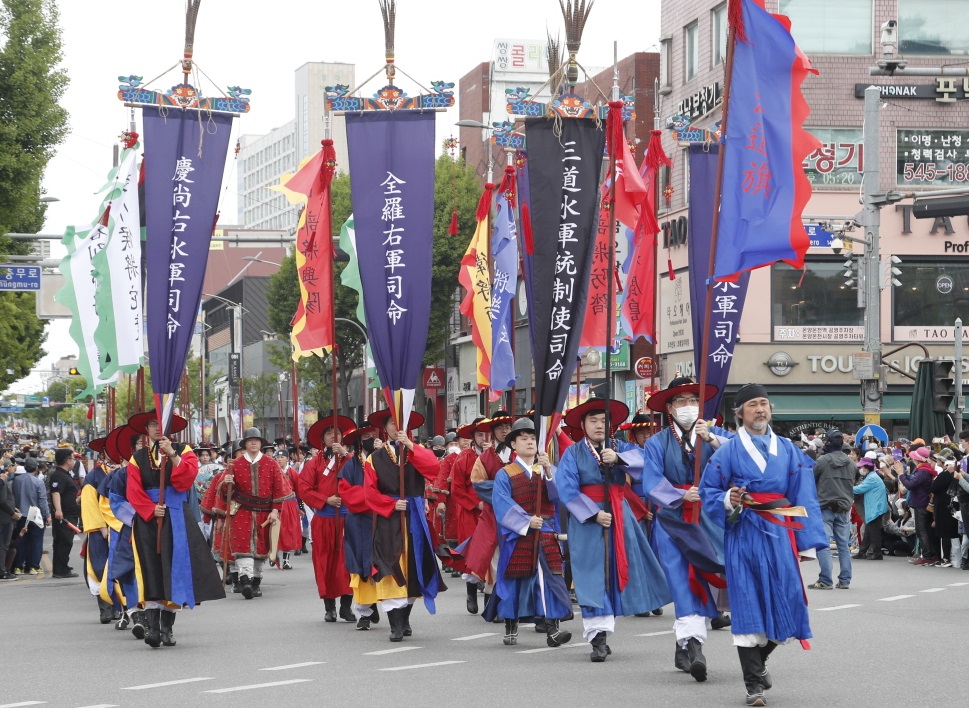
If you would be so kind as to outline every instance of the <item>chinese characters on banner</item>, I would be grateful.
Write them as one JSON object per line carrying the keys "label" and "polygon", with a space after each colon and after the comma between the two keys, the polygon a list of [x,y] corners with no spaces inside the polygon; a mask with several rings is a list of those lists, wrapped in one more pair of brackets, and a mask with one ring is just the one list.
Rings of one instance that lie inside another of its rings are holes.
{"label": "chinese characters on banner", "polygon": [[203,121],[195,110],[166,110],[163,114],[157,107],[143,107],[145,154],[147,309],[149,359],[156,402],[166,431],[181,380],[199,306],[211,236],[213,231],[232,122],[230,114],[209,113]]}
{"label": "chinese characters on banner", "polygon": [[534,235],[534,257],[531,263],[531,287],[530,320],[534,341],[534,363],[536,374],[536,410],[544,419],[557,415],[564,405],[570,378],[574,371],[585,311],[597,224],[598,181],[604,149],[605,134],[593,121],[580,119],[562,120],[559,135],[553,122],[544,118],[526,120],[526,131],[529,148],[529,181],[532,231]]}
{"label": "chinese characters on banner", "polygon": [[704,317],[706,298],[706,275],[709,271],[709,258],[712,235],[712,225],[718,155],[718,147],[692,143],[690,147],[690,193],[689,218],[691,233],[688,242],[688,271],[690,275],[690,293],[692,305],[687,308],[692,316],[695,370],[699,373],[702,359],[706,356],[707,382],[718,388],[718,394],[704,404],[703,416],[707,419],[715,418],[718,413],[730,371],[749,280],[749,272],[743,273],[737,282],[714,282],[708,351],[702,351]]}
{"label": "chinese characters on banner", "polygon": [[460,311],[470,322],[472,342],[475,346],[477,387],[479,391],[489,388],[491,384],[491,364],[493,341],[492,287],[489,260],[489,217],[495,186],[487,182],[479,200],[476,216],[477,225],[460,265],[458,279],[465,292],[460,305]]}
{"label": "chinese characters on banner", "polygon": [[346,116],[356,246],[363,259],[360,270],[367,329],[379,379],[385,387],[385,394],[403,392],[406,418],[422,367],[429,323],[433,252],[434,170],[434,112],[375,111]]}

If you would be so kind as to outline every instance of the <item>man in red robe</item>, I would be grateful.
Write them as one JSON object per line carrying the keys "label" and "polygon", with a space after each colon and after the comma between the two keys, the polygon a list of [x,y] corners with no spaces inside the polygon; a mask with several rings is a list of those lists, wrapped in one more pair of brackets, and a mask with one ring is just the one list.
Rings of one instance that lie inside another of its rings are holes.
{"label": "man in red robe", "polygon": [[272,526],[280,524],[280,513],[284,502],[295,495],[276,461],[260,452],[262,448],[269,445],[257,428],[248,428],[242,441],[244,453],[236,458],[222,479],[217,493],[224,502],[230,482],[234,485],[229,510],[229,549],[235,560],[241,593],[246,600],[262,596],[261,584],[264,563],[270,556]]}
{"label": "man in red robe", "polygon": [[[459,429],[458,434],[463,438],[471,440],[471,445],[459,453],[451,469],[452,511],[455,517],[455,529],[459,545],[469,540],[474,533],[484,502],[479,498],[472,485],[471,472],[483,452],[491,447],[490,429],[476,430],[477,426],[487,419],[478,416],[470,424]],[[466,606],[468,613],[478,614],[477,592],[480,584],[477,578],[466,579],[467,597]]]}
{"label": "man in red robe", "polygon": [[344,518],[348,511],[338,492],[338,476],[349,455],[348,451],[341,443],[343,435],[356,427],[353,420],[344,416],[337,416],[337,427],[333,427],[333,418],[329,416],[314,424],[307,432],[308,444],[321,451],[305,463],[299,475],[299,491],[301,499],[315,510],[311,523],[312,557],[316,581],[320,598],[324,599],[324,622],[337,622],[336,598],[340,598],[339,616],[350,623],[356,621],[351,608],[352,595],[344,555]]}

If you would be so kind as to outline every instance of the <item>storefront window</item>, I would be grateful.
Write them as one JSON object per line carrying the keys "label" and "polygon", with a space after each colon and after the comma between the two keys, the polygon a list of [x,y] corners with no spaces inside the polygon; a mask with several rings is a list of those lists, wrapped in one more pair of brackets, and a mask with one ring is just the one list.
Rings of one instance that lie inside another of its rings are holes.
{"label": "storefront window", "polygon": [[[872,54],[872,0],[779,0],[780,14],[789,16],[792,24],[791,31],[799,47],[806,53],[843,54]],[[910,0],[914,4],[923,0]]]}
{"label": "storefront window", "polygon": [[965,22],[966,6],[965,0],[898,0],[899,50],[901,54],[930,54],[963,55],[969,54],[969,23]]}
{"label": "storefront window", "polygon": [[807,262],[804,270],[796,270],[785,264],[775,264],[772,269],[772,314],[774,341],[857,341],[863,338],[863,310],[857,306],[857,290],[845,284],[845,258],[837,257]]}
{"label": "storefront window", "polygon": [[969,319],[969,262],[948,259],[944,261],[911,261],[904,259],[896,267],[902,272],[895,277],[902,284],[894,289],[893,306],[893,319],[895,339],[901,341],[946,338],[937,328],[947,328],[949,339],[956,318]]}

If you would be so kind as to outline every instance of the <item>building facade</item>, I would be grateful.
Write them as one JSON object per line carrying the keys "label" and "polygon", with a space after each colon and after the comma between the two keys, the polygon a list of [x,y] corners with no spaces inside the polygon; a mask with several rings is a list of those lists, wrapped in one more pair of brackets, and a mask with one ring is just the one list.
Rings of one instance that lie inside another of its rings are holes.
{"label": "building facade", "polygon": [[[299,209],[290,204],[284,195],[269,188],[279,184],[280,175],[295,172],[302,161],[318,151],[325,136],[324,105],[325,87],[340,84],[355,88],[355,65],[331,62],[308,62],[295,71],[295,118],[265,135],[242,135],[239,140],[240,150],[238,157],[238,221],[244,228],[266,230],[285,229],[295,233]],[[330,118],[338,171],[346,171],[347,155],[345,120],[341,115]]]}
{"label": "building facade", "polygon": [[[804,212],[805,222],[817,225],[852,217],[860,212],[859,196],[866,157],[863,150],[864,89],[871,84],[881,87],[879,144],[882,190],[907,194],[969,186],[969,80],[947,76],[870,76],[869,69],[887,58],[906,59],[908,68],[935,68],[964,61],[969,51],[969,27],[957,20],[966,7],[958,0],[767,0],[767,9],[790,16],[794,38],[818,72],[802,84],[811,112],[805,126],[822,144],[804,163],[814,192]],[[765,383],[773,393],[778,425],[795,434],[836,423],[852,430],[863,423],[859,383],[854,377],[852,355],[862,350],[865,309],[858,306],[857,291],[843,278],[848,252],[836,255],[820,230],[801,272],[781,264],[752,272],[732,365],[728,394],[750,380]],[[881,251],[885,286],[880,297],[883,360],[913,375],[921,358],[953,358],[954,319],[969,312],[969,221],[965,216],[914,220],[912,197],[881,209]],[[686,116],[693,126],[712,130],[720,120],[727,38],[726,2],[696,0],[662,4],[661,114],[668,126],[676,116]],[[663,267],[659,286],[661,307],[690,306],[687,279],[706,275],[687,272],[689,174],[686,150],[665,130],[664,144],[675,165],[664,177],[673,190],[667,209],[661,211],[660,264],[671,263],[677,280]],[[659,356],[660,379],[664,385],[678,373],[694,375],[692,330],[673,317],[663,317]],[[906,435],[912,380],[892,371],[888,376],[881,421],[895,437]],[[896,41],[883,34],[893,21],[898,24]],[[855,243],[854,256],[862,254],[863,245]]]}

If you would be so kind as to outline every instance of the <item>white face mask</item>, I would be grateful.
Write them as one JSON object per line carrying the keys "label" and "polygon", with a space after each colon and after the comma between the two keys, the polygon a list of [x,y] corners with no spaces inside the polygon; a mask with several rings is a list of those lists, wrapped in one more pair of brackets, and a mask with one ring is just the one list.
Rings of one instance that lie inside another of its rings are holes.
{"label": "white face mask", "polygon": [[685,406],[675,409],[675,417],[678,423],[685,429],[691,428],[698,419],[699,411],[698,406]]}
{"label": "white face mask", "polygon": [[935,465],[935,470],[937,473],[941,473],[943,470],[943,468],[939,465]]}
{"label": "white face mask", "polygon": [[457,454],[461,451],[459,447],[455,445],[452,445],[447,448],[447,453],[450,454]]}

